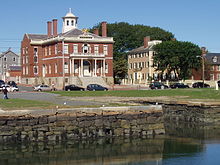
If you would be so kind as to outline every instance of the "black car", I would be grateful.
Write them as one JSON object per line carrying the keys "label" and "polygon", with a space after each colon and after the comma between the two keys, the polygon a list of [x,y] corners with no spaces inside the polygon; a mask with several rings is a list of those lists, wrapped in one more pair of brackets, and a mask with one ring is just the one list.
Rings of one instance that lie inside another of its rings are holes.
{"label": "black car", "polygon": [[90,84],[87,86],[87,90],[92,91],[106,91],[109,89],[98,84]]}
{"label": "black car", "polygon": [[154,82],[150,84],[149,87],[149,88],[154,89],[164,89],[168,88],[168,86],[160,82]]}
{"label": "black car", "polygon": [[201,82],[197,82],[193,84],[192,87],[195,88],[204,88],[202,87],[206,88],[209,88],[210,86],[211,85]]}
{"label": "black car", "polygon": [[2,80],[0,80],[0,86],[4,84],[6,83]]}
{"label": "black car", "polygon": [[77,86],[73,84],[65,86],[65,91],[84,91],[85,89],[81,87]]}
{"label": "black car", "polygon": [[8,84],[10,86],[16,86],[17,84],[13,81],[8,81],[7,85]]}
{"label": "black car", "polygon": [[189,86],[182,83],[175,83],[171,85],[170,84],[170,88],[174,89],[177,88],[189,88]]}

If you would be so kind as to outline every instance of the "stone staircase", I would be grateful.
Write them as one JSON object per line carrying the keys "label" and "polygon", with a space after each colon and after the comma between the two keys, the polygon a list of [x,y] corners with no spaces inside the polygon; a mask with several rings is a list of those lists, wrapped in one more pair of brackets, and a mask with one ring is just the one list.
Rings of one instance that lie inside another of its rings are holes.
{"label": "stone staircase", "polygon": [[82,85],[85,89],[87,86],[87,85],[92,84],[97,84],[101,85],[105,87],[108,87],[107,83],[106,83],[102,77],[79,77],[80,81],[81,79],[82,84],[81,87]]}
{"label": "stone staircase", "polygon": [[78,86],[83,86],[83,84],[81,80],[78,76],[73,76],[75,77],[71,77],[70,82],[70,84],[74,84]]}

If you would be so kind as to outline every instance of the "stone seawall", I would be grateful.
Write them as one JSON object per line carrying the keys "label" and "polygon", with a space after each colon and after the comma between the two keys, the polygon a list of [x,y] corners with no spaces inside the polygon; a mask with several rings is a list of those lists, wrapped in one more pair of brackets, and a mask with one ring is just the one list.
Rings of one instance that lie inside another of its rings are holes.
{"label": "stone seawall", "polygon": [[13,142],[20,141],[62,141],[74,139],[108,137],[127,137],[131,136],[144,137],[165,133],[163,119],[163,113],[162,108],[159,104],[154,106],[147,106],[115,107],[89,108],[80,108],[68,110],[42,110],[22,111],[0,112],[0,142],[13,141]]}
{"label": "stone seawall", "polygon": [[217,136],[215,135],[220,135],[220,106],[197,105],[183,104],[165,104],[164,106],[163,104],[164,119],[166,134],[184,137],[206,138],[214,138]]}

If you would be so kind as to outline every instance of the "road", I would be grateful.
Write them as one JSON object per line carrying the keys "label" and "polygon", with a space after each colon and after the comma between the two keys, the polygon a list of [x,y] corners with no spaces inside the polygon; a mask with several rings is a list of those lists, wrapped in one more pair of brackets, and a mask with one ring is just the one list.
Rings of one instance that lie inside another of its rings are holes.
{"label": "road", "polygon": [[[50,102],[56,104],[64,105],[77,106],[97,105],[103,105],[103,103],[101,103],[90,101],[73,100],[69,100],[68,97],[63,97],[59,95],[51,93],[39,92],[33,92],[33,91],[32,87],[27,87],[19,86],[19,92],[9,92],[8,95],[9,99],[12,98],[17,98],[29,100],[34,100]],[[3,98],[3,94],[1,92],[0,97]]]}

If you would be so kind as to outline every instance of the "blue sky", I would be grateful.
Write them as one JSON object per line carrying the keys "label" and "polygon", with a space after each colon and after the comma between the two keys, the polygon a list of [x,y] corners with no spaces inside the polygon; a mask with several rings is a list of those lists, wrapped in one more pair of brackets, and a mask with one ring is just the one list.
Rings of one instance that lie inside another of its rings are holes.
{"label": "blue sky", "polygon": [[4,51],[11,47],[14,51],[18,53],[20,49],[20,43],[25,33],[40,34],[46,34],[46,22],[56,18],[58,19],[58,31],[61,32],[62,26],[62,17],[65,16],[69,9],[72,8],[72,12],[79,17],[78,26],[80,29],[85,28],[89,28],[95,25],[99,22],[104,21],[111,23],[124,21],[133,24],[140,24],[160,27],[173,33],[177,39],[177,40],[193,42],[201,47],[204,46],[211,52],[220,52],[220,14],[219,10],[220,6],[220,0],[111,0],[107,1],[101,0],[12,0],[8,1],[4,1],[0,2],[0,52]]}

